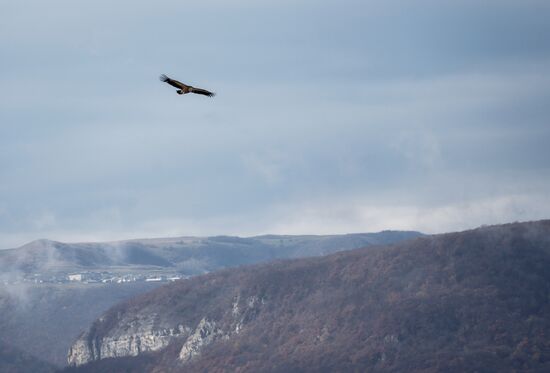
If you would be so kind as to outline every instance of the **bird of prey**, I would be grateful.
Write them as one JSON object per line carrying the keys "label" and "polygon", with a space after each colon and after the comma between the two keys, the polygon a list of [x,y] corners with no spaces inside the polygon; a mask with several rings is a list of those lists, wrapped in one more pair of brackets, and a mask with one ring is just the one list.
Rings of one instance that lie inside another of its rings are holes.
{"label": "bird of prey", "polygon": [[170,78],[163,74],[159,78],[160,80],[169,84],[174,87],[178,88],[177,93],[181,95],[183,94],[192,93],[204,95],[210,97],[215,96],[215,93],[209,91],[204,89],[198,88],[193,87],[182,83],[176,80]]}

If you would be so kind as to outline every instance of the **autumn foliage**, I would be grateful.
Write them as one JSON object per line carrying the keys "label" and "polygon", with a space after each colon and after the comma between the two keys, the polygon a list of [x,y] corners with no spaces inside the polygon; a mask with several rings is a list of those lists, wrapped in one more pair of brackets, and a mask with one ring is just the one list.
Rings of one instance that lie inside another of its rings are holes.
{"label": "autumn foliage", "polygon": [[[465,232],[423,237],[390,246],[380,246],[344,252],[325,257],[283,261],[222,271],[166,286],[114,308],[106,317],[113,321],[102,324],[109,328],[125,312],[138,312],[153,307],[182,322],[193,324],[206,315],[228,329],[231,322],[231,308],[236,299],[255,297],[262,300],[262,305],[251,310],[241,331],[207,346],[198,357],[183,365],[176,360],[183,341],[176,341],[165,350],[135,359],[105,361],[100,364],[122,364],[130,371],[185,372],[461,372],[550,371],[550,220],[485,227]],[[94,363],[74,370],[79,372],[94,371]],[[97,330],[98,335],[109,330]]]}

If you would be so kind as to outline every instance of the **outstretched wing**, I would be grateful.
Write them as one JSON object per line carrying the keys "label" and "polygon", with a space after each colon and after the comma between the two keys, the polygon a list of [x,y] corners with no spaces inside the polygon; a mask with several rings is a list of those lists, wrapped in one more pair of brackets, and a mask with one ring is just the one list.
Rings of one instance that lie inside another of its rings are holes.
{"label": "outstretched wing", "polygon": [[176,80],[170,78],[163,74],[158,78],[162,81],[169,84],[174,87],[181,89],[184,89],[190,86],[188,86]]}
{"label": "outstretched wing", "polygon": [[190,92],[197,94],[206,95],[204,96],[213,97],[215,96],[215,93],[204,89],[191,87]]}

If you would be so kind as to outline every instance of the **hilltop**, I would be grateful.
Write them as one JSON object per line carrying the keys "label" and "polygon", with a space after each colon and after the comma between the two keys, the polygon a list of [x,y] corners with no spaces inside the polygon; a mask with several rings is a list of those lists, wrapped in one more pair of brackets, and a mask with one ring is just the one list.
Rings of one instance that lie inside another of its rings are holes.
{"label": "hilltop", "polygon": [[431,372],[496,371],[549,371],[550,365],[550,220],[485,227],[469,231],[422,237],[396,244],[349,251],[318,258],[298,259],[217,272],[168,285],[114,307],[95,322],[74,344],[68,356],[72,364],[90,363],[69,371],[84,372],[113,367],[130,369],[135,372],[260,371],[284,372],[413,371]]}

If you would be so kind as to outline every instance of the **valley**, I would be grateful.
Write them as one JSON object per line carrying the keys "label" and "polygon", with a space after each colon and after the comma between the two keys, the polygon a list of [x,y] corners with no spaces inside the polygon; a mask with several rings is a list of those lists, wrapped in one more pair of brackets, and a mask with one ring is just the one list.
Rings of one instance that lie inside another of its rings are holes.
{"label": "valley", "polygon": [[420,236],[419,232],[385,231],[376,233],[322,236],[283,236],[271,235],[247,238],[223,236],[211,237],[185,237],[150,239],[100,243],[65,243],[48,240],[37,240],[16,249],[0,250],[0,326],[4,338],[12,348],[21,350],[27,355],[61,368],[67,363],[67,352],[74,341],[97,317],[118,303],[166,284],[199,275],[217,271],[221,269],[295,257],[325,255],[338,251],[395,242]]}

